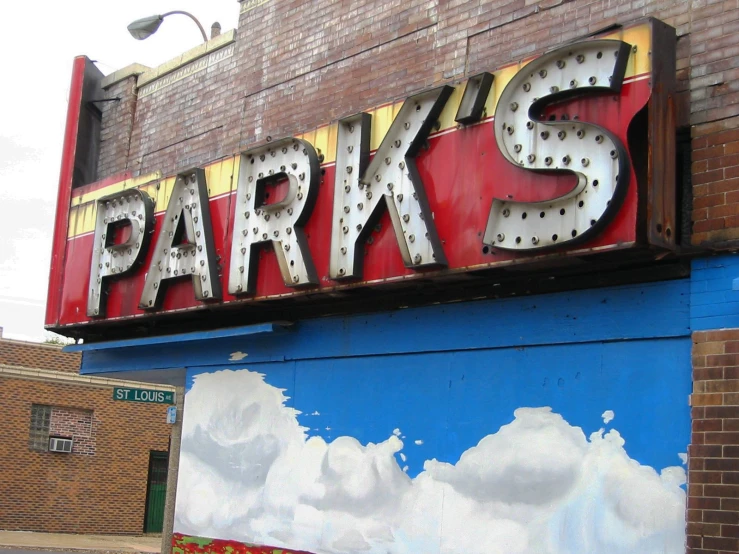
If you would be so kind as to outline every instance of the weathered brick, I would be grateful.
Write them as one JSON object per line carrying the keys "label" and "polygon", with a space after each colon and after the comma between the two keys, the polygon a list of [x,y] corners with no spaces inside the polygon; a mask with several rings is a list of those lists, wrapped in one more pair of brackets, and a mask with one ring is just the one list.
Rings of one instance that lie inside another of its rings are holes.
{"label": "weathered brick", "polygon": [[722,473],[717,471],[691,471],[689,474],[689,482],[693,484],[703,484],[710,483],[715,484],[724,482],[726,484],[730,484],[725,481],[722,481]]}
{"label": "weathered brick", "polygon": [[735,392],[739,391],[739,380],[735,380],[728,380],[712,381],[706,382],[705,392]]}
{"label": "weathered brick", "polygon": [[[694,382],[699,381],[704,381],[711,380],[722,379],[724,375],[724,369],[721,367],[698,367],[693,370],[693,378]],[[700,360],[705,363],[704,359]]]}
{"label": "weathered brick", "polygon": [[706,458],[713,457],[722,457],[722,447],[719,445],[695,445],[691,444],[689,447],[689,455],[692,457],[702,457]]}
{"label": "weathered brick", "polygon": [[710,341],[720,341],[739,340],[739,329],[722,329],[720,330],[704,331],[693,333],[693,340],[694,343]]}
{"label": "weathered brick", "polygon": [[702,514],[703,521],[715,523],[735,524],[739,524],[739,513],[732,511],[726,511],[704,510]]}
{"label": "weathered brick", "polygon": [[709,419],[716,418],[739,418],[739,407],[735,406],[711,406],[705,408],[703,414],[703,418]]}
{"label": "weathered brick", "polygon": [[710,537],[704,536],[703,541],[703,548],[726,551],[736,551],[739,547],[739,540],[732,538],[726,538]]}
{"label": "weathered brick", "polygon": [[719,419],[712,419],[708,420],[693,420],[692,425],[692,429],[694,432],[717,431],[721,431],[723,428],[723,420]]}
{"label": "weathered brick", "polygon": [[691,394],[691,404],[695,406],[702,406],[721,405],[723,402],[723,398],[722,394],[716,393],[710,394]]}
{"label": "weathered brick", "polygon": [[688,535],[686,538],[686,545],[691,553],[697,551],[691,549],[699,549],[702,545],[702,537],[700,536]]}
{"label": "weathered brick", "polygon": [[696,535],[703,536],[707,535],[712,536],[716,536],[720,535],[721,525],[714,523],[687,523],[687,533],[690,535]]}
{"label": "weathered brick", "polygon": [[[703,497],[689,496],[687,502],[688,509],[711,510],[717,510],[722,509],[722,498],[711,498]],[[725,508],[729,510],[733,508]],[[732,498],[731,500],[736,500]]]}

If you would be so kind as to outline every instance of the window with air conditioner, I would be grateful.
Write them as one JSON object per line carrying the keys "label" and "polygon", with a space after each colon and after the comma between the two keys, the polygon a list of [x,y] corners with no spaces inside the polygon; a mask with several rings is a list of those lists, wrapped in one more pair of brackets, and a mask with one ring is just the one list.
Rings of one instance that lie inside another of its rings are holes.
{"label": "window with air conditioner", "polygon": [[51,452],[66,453],[72,453],[73,440],[69,438],[51,437],[49,439],[49,446],[48,450]]}

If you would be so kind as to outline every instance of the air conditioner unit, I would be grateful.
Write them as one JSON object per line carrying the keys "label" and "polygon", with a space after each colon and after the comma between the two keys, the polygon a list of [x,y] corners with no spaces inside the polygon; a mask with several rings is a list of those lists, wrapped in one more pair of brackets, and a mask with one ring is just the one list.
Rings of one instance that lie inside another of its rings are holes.
{"label": "air conditioner unit", "polygon": [[49,439],[49,452],[72,453],[73,440],[65,438],[53,438],[53,437]]}

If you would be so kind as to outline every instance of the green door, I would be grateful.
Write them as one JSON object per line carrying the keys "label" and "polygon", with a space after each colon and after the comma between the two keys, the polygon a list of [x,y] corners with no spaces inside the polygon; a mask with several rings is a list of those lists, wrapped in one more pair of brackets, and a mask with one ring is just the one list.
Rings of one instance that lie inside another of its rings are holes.
{"label": "green door", "polygon": [[144,533],[160,533],[162,530],[165,504],[166,500],[166,489],[168,465],[168,452],[163,452],[151,451],[150,455],[148,481],[146,506],[144,528]]}

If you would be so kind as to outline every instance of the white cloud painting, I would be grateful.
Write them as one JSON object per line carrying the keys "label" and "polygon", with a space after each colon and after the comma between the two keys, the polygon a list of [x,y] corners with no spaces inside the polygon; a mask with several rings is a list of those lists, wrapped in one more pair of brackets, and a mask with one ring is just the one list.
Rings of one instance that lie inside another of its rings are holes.
{"label": "white cloud painting", "polygon": [[416,477],[405,474],[398,461],[406,446],[398,431],[379,444],[361,444],[349,435],[328,441],[309,434],[297,421],[298,412],[287,406],[283,391],[266,383],[261,373],[226,370],[197,376],[187,395],[177,498],[175,531],[187,535],[227,539],[326,554],[350,553],[389,554],[673,554],[684,553],[685,470],[680,466],[663,468],[659,472],[628,457],[622,438],[615,428],[588,436],[547,407],[523,407],[515,411],[513,423],[501,426],[490,421],[490,432],[452,464],[428,459]]}

